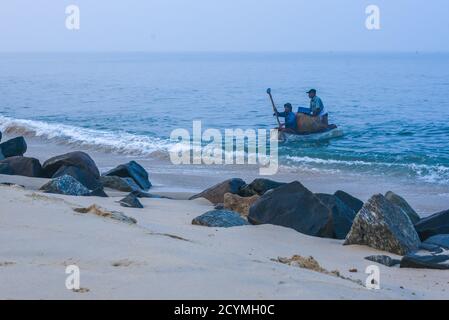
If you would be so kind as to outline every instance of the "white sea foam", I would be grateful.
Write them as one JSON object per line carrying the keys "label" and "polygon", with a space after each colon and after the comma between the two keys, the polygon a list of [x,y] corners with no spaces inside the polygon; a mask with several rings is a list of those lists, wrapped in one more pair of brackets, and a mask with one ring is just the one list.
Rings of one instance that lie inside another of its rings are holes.
{"label": "white sea foam", "polygon": [[112,152],[121,154],[142,156],[149,155],[168,150],[171,146],[170,141],[144,136],[131,134],[126,132],[113,132],[90,129],[61,124],[56,124],[32,120],[17,119],[0,116],[0,130],[8,134],[18,134],[30,137],[36,137],[63,144],[79,146],[85,148],[94,148],[106,152]]}

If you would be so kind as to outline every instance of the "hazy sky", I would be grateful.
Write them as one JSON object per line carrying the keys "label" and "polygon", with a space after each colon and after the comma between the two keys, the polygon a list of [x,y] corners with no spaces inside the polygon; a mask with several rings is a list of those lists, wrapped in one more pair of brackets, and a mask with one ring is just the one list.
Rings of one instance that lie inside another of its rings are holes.
{"label": "hazy sky", "polygon": [[[443,0],[267,0],[0,0],[0,51],[361,51],[449,51],[449,0]],[[81,30],[70,31],[65,28],[65,7],[71,4],[79,5],[81,15]],[[365,8],[372,3],[380,8],[381,30],[370,31],[365,28]]]}

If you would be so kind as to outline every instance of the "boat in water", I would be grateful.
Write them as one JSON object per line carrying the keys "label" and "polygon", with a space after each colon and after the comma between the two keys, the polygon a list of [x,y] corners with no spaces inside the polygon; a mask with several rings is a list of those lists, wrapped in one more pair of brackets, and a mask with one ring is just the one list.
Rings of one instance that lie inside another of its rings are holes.
{"label": "boat in water", "polygon": [[343,130],[339,128],[335,125],[330,125],[325,129],[317,132],[299,133],[295,133],[279,132],[279,142],[303,142],[324,141],[342,137],[344,134]]}

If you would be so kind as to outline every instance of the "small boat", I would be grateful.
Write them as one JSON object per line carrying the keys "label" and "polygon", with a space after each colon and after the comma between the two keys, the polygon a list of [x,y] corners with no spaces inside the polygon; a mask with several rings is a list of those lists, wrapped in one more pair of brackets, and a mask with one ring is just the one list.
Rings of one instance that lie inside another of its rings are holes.
{"label": "small boat", "polygon": [[341,137],[345,134],[342,130],[335,125],[330,125],[325,129],[317,132],[305,133],[293,133],[279,132],[279,142],[305,142],[324,141]]}

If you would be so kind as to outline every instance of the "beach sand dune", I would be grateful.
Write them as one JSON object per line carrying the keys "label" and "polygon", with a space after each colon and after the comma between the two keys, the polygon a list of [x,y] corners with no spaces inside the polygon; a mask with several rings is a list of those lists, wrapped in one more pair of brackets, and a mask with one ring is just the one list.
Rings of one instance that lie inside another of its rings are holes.
{"label": "beach sand dune", "polygon": [[[201,227],[190,224],[193,218],[211,209],[213,205],[202,199],[194,200],[142,199],[145,209],[122,208],[117,202],[120,198],[75,197],[44,194],[18,187],[0,186],[0,299],[301,299],[449,299],[449,274],[445,271],[390,268],[381,266],[381,290],[369,290],[363,286],[367,277],[365,270],[371,263],[363,258],[381,252],[362,246],[343,247],[341,241],[308,237],[290,229],[270,225],[258,226],[246,226],[227,229]],[[76,213],[73,208],[89,207],[94,204],[109,211],[118,211],[137,220],[137,224],[129,224],[91,214]],[[340,276],[288,265],[277,261],[279,257],[291,257],[295,255],[312,256],[324,270],[339,272]],[[66,268],[70,265],[77,265],[80,269],[81,289],[76,291],[66,289]],[[31,187],[43,183],[32,179],[15,177],[17,183]]]}

